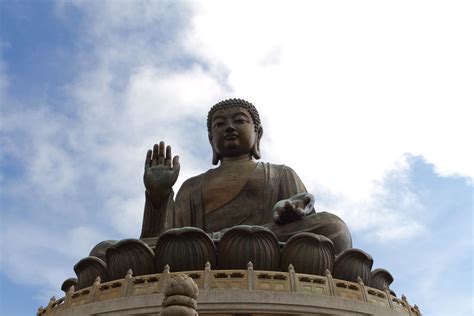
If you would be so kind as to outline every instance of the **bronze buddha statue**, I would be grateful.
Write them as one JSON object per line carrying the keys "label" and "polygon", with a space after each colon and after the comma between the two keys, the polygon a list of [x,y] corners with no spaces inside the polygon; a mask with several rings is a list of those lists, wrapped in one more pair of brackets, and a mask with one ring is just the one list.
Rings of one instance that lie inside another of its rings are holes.
{"label": "bronze buddha statue", "polygon": [[[209,280],[223,274],[226,279],[233,275],[244,275],[241,270],[253,270],[290,273],[289,279],[283,278],[291,288],[291,272],[322,276],[326,276],[325,282],[333,282],[332,278],[357,283],[362,286],[369,283],[383,292],[375,295],[386,295],[393,278],[388,271],[381,269],[372,270],[373,260],[368,253],[352,247],[351,235],[345,223],[337,216],[327,212],[314,212],[314,196],[308,192],[298,175],[288,166],[260,162],[260,142],[263,132],[258,112],[251,103],[240,99],[229,99],[215,104],[209,112],[207,123],[209,140],[212,147],[213,156],[212,161],[217,167],[187,180],[182,185],[175,199],[172,187],[178,178],[180,167],[179,156],[172,157],[171,147],[161,142],[147,152],[145,164],[144,181],[146,189],[146,198],[142,230],[140,239],[107,240],[96,245],[87,257],[80,260],[74,267],[78,279],[67,279],[63,285],[64,289],[76,286],[80,289],[123,278],[130,282],[133,276],[144,276],[162,285],[169,271],[197,271],[204,268]],[[216,273],[213,277],[209,277],[211,266],[217,271],[236,270],[233,274]],[[162,270],[162,276],[152,276]]]}
{"label": "bronze buddha statue", "polygon": [[212,107],[208,114],[207,127],[213,154],[212,163],[218,167],[186,180],[182,185],[175,199],[172,187],[176,181],[180,170],[179,156],[172,158],[171,147],[161,142],[147,152],[145,165],[144,182],[146,189],[146,199],[141,238],[157,237],[161,233],[170,228],[189,226],[198,227],[209,233],[221,232],[236,225],[258,225],[268,227],[280,241],[285,241],[295,234],[302,232],[310,232],[328,237],[335,245],[335,254],[352,247],[351,235],[345,223],[337,216],[327,212],[314,212],[314,196],[308,192],[297,174],[287,166],[260,162],[260,142],[263,132],[258,112],[251,103],[240,99],[229,99],[218,103]]}

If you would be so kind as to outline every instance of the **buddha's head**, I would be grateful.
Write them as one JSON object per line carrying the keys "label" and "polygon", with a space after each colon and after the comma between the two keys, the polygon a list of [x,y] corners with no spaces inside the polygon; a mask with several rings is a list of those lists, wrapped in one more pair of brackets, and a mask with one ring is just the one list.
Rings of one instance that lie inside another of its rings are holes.
{"label": "buddha's head", "polygon": [[261,157],[259,145],[263,132],[258,111],[251,103],[241,99],[227,99],[216,104],[209,110],[207,121],[209,140],[213,150],[213,164],[217,165],[219,161],[225,158],[239,157],[247,155],[251,158],[259,159]]}

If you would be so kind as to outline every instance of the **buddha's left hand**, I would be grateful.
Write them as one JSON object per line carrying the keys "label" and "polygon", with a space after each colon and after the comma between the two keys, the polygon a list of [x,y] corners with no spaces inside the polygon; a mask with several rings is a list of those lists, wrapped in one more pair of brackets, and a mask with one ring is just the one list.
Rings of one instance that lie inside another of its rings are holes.
{"label": "buddha's left hand", "polygon": [[289,223],[300,219],[314,212],[314,196],[309,193],[301,193],[287,199],[277,202],[273,208],[273,216],[275,223],[281,225]]}

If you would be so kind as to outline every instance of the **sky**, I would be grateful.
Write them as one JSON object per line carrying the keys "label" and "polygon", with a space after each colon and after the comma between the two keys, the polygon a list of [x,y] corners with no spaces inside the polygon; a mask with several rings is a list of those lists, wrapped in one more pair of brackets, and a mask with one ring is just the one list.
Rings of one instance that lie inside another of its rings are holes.
{"label": "sky", "polygon": [[405,294],[412,305],[417,303],[424,315],[473,315],[473,204],[474,150],[472,144],[473,127],[474,45],[474,5],[469,1],[154,1],[90,1],[2,0],[0,8],[0,315],[31,315],[52,296],[61,297],[60,287],[64,279],[75,276],[72,267],[100,241],[139,237],[144,206],[143,165],[147,149],[162,139],[180,156],[181,170],[175,193],[185,179],[211,169],[211,151],[207,137],[206,118],[210,106],[224,99],[236,97],[251,101],[259,110],[264,130],[261,160],[291,166],[316,198],[316,211],[329,211],[343,218],[352,232],[354,246],[372,254],[375,268],[387,268],[396,279],[391,287],[398,295]]}

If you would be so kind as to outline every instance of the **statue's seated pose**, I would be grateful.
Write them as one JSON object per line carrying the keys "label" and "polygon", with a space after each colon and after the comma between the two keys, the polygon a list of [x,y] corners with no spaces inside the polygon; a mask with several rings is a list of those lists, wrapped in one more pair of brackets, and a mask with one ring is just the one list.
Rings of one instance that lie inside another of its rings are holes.
{"label": "statue's seated pose", "polygon": [[172,187],[176,181],[180,170],[179,156],[172,158],[171,147],[162,142],[147,153],[145,165],[144,181],[146,189],[146,200],[141,238],[155,237],[169,228],[188,226],[198,227],[209,233],[219,232],[237,225],[263,225],[273,231],[280,241],[285,241],[294,234],[301,232],[311,232],[329,237],[334,244],[336,254],[352,246],[350,233],[346,225],[339,217],[327,212],[314,212],[314,196],[309,193],[296,173],[288,166],[257,162],[253,159],[260,159],[259,145],[263,132],[258,112],[252,104],[240,99],[229,99],[214,105],[209,112],[207,122],[209,139],[213,152],[213,164],[219,166],[184,182],[175,199]]}

